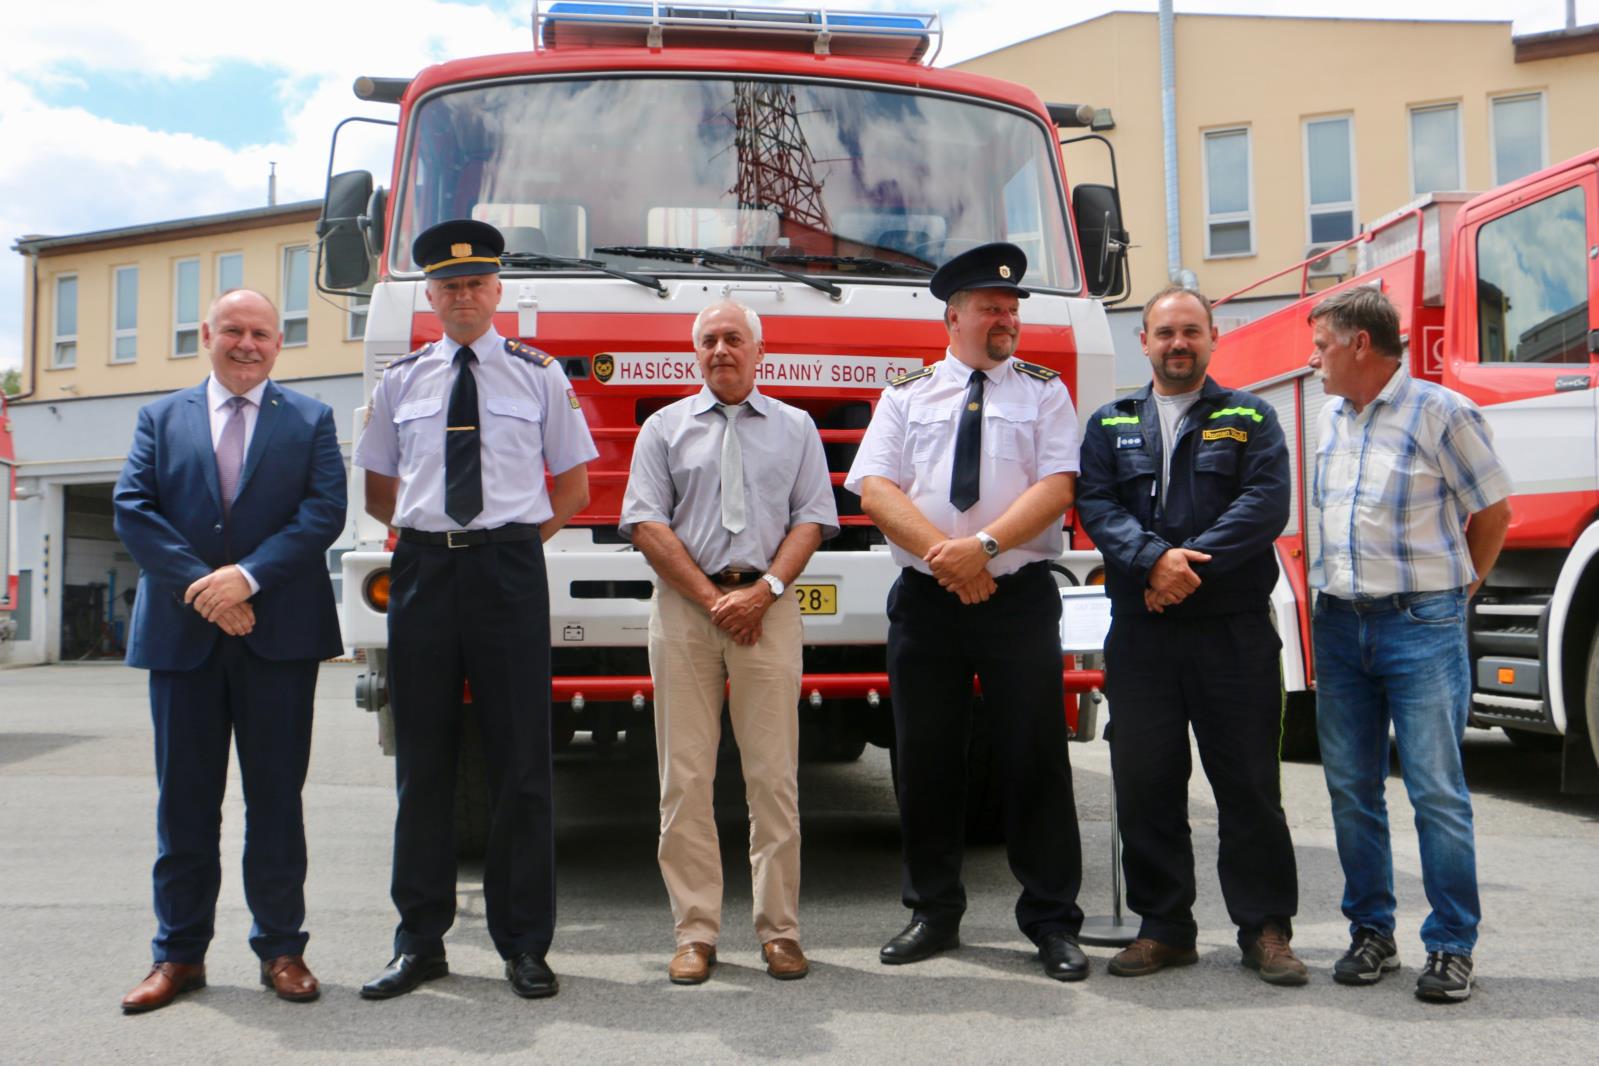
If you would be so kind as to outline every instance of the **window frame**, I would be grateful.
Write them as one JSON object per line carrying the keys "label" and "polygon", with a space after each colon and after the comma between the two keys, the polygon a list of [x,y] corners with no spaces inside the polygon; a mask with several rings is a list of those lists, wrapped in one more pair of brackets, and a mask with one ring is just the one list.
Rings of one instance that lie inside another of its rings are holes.
{"label": "window frame", "polygon": [[[138,332],[139,264],[123,264],[112,267],[111,341],[108,352],[108,363],[114,365],[125,365],[137,362]],[[122,294],[121,277],[130,271],[133,277],[133,326],[121,328]],[[117,351],[124,339],[132,341],[133,352],[125,357]]]}
{"label": "window frame", "polygon": [[[1407,109],[1407,138],[1409,157],[1410,182],[1413,196],[1418,197],[1441,191],[1458,191],[1465,188],[1465,155],[1462,102],[1457,100],[1410,105]],[[1415,117],[1419,114],[1431,112],[1440,112],[1451,109],[1455,115],[1456,183],[1450,189],[1422,189],[1418,187]]]}
{"label": "window frame", "polygon": [[[280,333],[283,348],[298,347],[308,347],[309,341],[310,274],[312,266],[309,244],[292,244],[282,246],[280,254]],[[306,273],[305,308],[301,310],[291,310],[289,306],[290,272],[290,257],[296,252],[304,254]],[[305,338],[297,341],[288,340],[290,322],[305,322]]]}
{"label": "window frame", "polygon": [[[1358,236],[1361,231],[1361,222],[1358,207],[1359,198],[1357,161],[1353,112],[1301,117],[1301,128],[1303,188],[1305,211],[1305,244],[1307,248],[1314,244],[1339,244]],[[1330,201],[1318,204],[1312,202],[1311,195],[1310,127],[1316,123],[1345,122],[1347,135],[1350,199],[1346,201]],[[1351,232],[1349,236],[1335,241],[1318,240],[1313,236],[1315,216],[1347,211],[1351,220]]]}
{"label": "window frame", "polygon": [[1492,94],[1489,98],[1489,154],[1494,187],[1525,176],[1502,177],[1499,172],[1498,129],[1498,104],[1533,99],[1538,100],[1538,117],[1539,157],[1537,166],[1529,174],[1549,167],[1549,148],[1547,94],[1541,89]]}
{"label": "window frame", "polygon": [[[1201,162],[1202,194],[1205,218],[1204,259],[1209,260],[1220,260],[1250,258],[1258,254],[1253,163],[1253,144],[1252,127],[1247,124],[1235,124],[1201,130]],[[1247,207],[1246,211],[1213,213],[1210,209],[1210,181],[1209,148],[1212,138],[1231,134],[1243,134],[1245,150],[1245,180]],[[1249,239],[1247,251],[1214,252],[1212,248],[1212,230],[1214,225],[1233,224],[1247,222]]]}
{"label": "window frame", "polygon": [[[173,317],[172,342],[169,358],[180,359],[198,358],[201,344],[200,332],[201,308],[201,260],[199,256],[188,256],[175,259],[173,263]],[[189,320],[183,318],[183,309],[180,304],[181,292],[180,273],[183,267],[191,264],[194,268],[194,281],[195,295],[194,318]],[[180,352],[179,335],[191,331],[195,336],[195,346],[192,352]]]}
{"label": "window frame", "polygon": [[[371,293],[365,293],[358,296],[347,296],[345,310],[345,342],[362,342],[365,338],[365,330],[371,303]],[[359,312],[356,311],[355,305],[358,298],[361,302]],[[357,317],[360,321],[360,329],[355,328]]]}
{"label": "window frame", "polygon": [[[52,328],[53,338],[50,362],[50,370],[75,369],[78,341],[78,321],[81,299],[80,275],[75,271],[56,275],[54,281],[52,300]],[[71,281],[73,288],[73,331],[69,334],[61,334],[61,291],[64,283]],[[64,362],[60,357],[62,347],[68,344],[72,345],[72,359]]]}

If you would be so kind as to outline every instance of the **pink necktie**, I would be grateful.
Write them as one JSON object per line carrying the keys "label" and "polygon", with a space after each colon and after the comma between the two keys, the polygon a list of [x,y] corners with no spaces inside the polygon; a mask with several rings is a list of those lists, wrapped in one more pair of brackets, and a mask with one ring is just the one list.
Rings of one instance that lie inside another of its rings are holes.
{"label": "pink necktie", "polygon": [[244,407],[250,401],[242,396],[234,396],[228,400],[229,411],[216,448],[216,459],[224,513],[229,514],[236,495],[244,457],[245,427]]}

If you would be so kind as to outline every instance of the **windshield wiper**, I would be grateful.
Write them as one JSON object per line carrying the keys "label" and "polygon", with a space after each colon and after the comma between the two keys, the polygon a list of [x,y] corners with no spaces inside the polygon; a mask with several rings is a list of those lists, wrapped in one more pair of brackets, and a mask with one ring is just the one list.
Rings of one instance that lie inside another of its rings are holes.
{"label": "windshield wiper", "polygon": [[664,299],[669,294],[665,286],[656,277],[619,270],[597,260],[557,256],[542,253],[508,252],[500,256],[502,264],[512,266],[535,267],[543,266],[572,267],[600,272],[607,275],[632,282],[651,289]]}
{"label": "windshield wiper", "polygon": [[654,245],[612,246],[596,248],[594,252],[638,258],[657,259],[695,264],[711,264],[746,267],[771,272],[826,293],[835,301],[842,299],[843,290],[833,283],[800,273],[783,269],[768,259],[700,248]]}
{"label": "windshield wiper", "polygon": [[817,264],[837,266],[843,270],[861,273],[886,274],[891,273],[909,273],[919,275],[932,275],[935,271],[932,266],[923,262],[910,263],[871,256],[849,256],[792,254],[776,253],[768,257],[770,262],[803,265]]}

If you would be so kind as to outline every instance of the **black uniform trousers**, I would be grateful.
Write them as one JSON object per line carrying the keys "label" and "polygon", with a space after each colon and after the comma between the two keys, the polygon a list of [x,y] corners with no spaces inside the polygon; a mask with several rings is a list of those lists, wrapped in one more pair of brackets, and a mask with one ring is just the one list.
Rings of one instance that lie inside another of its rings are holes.
{"label": "black uniform trousers", "polygon": [[151,671],[149,680],[159,794],[157,812],[158,856],[153,872],[154,902],[159,928],[152,945],[155,962],[202,963],[213,935],[216,901],[221,880],[219,839],[231,741],[237,750],[245,805],[243,887],[254,922],[249,942],[260,959],[303,953],[308,937],[302,930],[307,859],[301,796],[311,749],[314,692],[319,663],[314,660],[271,661],[256,655],[241,637],[221,636],[205,662],[191,671]]}
{"label": "black uniform trousers", "polygon": [[1257,611],[1184,618],[1150,614],[1114,617],[1106,642],[1106,692],[1111,718],[1110,741],[1128,904],[1142,919],[1139,935],[1181,948],[1194,946],[1197,929],[1192,913],[1196,890],[1188,805],[1188,784],[1191,773],[1190,725],[1217,804],[1219,844],[1218,870],[1224,901],[1246,949],[1269,918],[1291,934],[1290,918],[1297,912],[1297,865],[1281,801],[1280,750],[1283,699],[1279,659],[1281,643],[1265,608]]}
{"label": "black uniform trousers", "polygon": [[394,714],[398,797],[391,895],[400,915],[394,950],[427,956],[443,954],[443,939],[457,912],[454,807],[464,679],[468,681],[481,732],[491,803],[490,825],[484,867],[484,899],[489,933],[502,958],[528,953],[543,958],[553,938],[555,903],[548,593],[542,544],[537,539],[454,548],[401,541],[393,554],[389,622],[390,697]]}
{"label": "black uniform trousers", "polygon": [[1015,910],[1020,929],[1035,943],[1054,931],[1077,935],[1084,917],[1076,901],[1081,882],[1080,839],[1067,746],[1059,638],[1060,598],[1047,566],[1036,563],[997,580],[998,591],[982,604],[964,605],[929,576],[907,567],[889,592],[887,657],[896,735],[903,864],[902,897],[915,918],[943,931],[957,930],[967,903],[962,879],[968,746],[972,722],[974,673],[980,680],[1003,792],[1003,822],[1010,868],[1023,888]]}

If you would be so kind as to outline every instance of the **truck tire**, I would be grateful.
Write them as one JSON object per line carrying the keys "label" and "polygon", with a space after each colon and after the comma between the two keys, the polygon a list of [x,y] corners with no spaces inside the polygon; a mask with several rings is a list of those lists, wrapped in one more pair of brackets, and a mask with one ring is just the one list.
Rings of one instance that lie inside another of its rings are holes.
{"label": "truck tire", "polygon": [[1596,626],[1590,646],[1585,677],[1583,700],[1585,711],[1585,721],[1589,742],[1592,748],[1596,764],[1599,764],[1599,626]]}
{"label": "truck tire", "polygon": [[1319,744],[1316,721],[1316,697],[1312,691],[1285,692],[1281,745],[1281,756],[1284,761],[1315,761],[1319,756]]}
{"label": "truck tire", "polygon": [[489,832],[490,800],[480,727],[475,709],[471,704],[462,704],[462,723],[457,765],[454,822],[456,854],[459,859],[476,860],[484,857]]}

